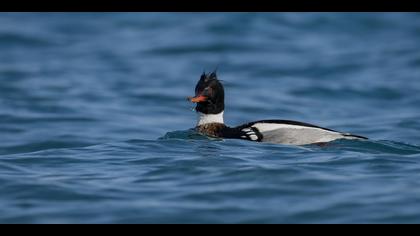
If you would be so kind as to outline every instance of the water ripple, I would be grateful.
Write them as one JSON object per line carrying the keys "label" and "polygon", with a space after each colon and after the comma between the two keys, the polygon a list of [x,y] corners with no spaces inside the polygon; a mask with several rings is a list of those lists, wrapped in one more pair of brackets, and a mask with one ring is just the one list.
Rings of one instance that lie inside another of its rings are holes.
{"label": "water ripple", "polygon": [[[402,13],[113,13],[0,13],[0,187],[0,223],[419,223],[420,217],[418,210],[420,177],[420,115],[418,107],[420,100],[419,14]],[[225,139],[209,138],[192,131],[196,117],[185,97],[193,94],[196,82],[203,70],[210,71],[217,67],[225,88],[225,121],[232,126],[260,119],[285,119],[298,120],[369,137],[366,141],[339,140],[322,147],[316,145],[294,146]]]}

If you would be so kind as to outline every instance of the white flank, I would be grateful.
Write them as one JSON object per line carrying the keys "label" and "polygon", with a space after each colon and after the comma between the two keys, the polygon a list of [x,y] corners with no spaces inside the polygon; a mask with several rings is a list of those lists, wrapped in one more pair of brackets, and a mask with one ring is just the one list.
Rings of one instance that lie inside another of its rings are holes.
{"label": "white flank", "polygon": [[273,123],[257,123],[251,126],[255,128],[262,132],[263,138],[262,142],[269,142],[287,144],[302,145],[314,143],[325,142],[329,142],[338,139],[342,138],[346,138],[342,133],[326,130],[320,128],[303,126],[297,125],[281,124]]}
{"label": "white flank", "polygon": [[217,114],[205,114],[200,112],[196,113],[198,114],[198,119],[197,126],[198,126],[211,123],[220,123],[224,124],[223,116],[224,112],[223,111]]}

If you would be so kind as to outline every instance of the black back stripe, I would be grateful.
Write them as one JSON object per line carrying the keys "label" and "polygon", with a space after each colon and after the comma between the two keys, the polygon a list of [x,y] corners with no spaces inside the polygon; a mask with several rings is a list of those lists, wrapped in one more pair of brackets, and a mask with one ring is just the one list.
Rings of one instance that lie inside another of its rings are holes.
{"label": "black back stripe", "polygon": [[325,128],[307,123],[295,121],[287,120],[260,120],[258,121],[251,122],[240,126],[238,127],[244,128],[253,126],[254,124],[261,123],[266,123],[281,124],[292,125],[308,127],[321,129],[334,132],[339,132],[331,129]]}

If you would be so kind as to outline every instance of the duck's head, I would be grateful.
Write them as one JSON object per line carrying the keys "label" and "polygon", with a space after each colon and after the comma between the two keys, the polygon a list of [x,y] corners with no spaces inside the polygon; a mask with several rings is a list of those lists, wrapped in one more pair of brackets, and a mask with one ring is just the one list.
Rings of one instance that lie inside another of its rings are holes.
{"label": "duck's head", "polygon": [[224,89],[222,84],[217,78],[216,71],[208,74],[204,73],[201,75],[200,79],[197,84],[195,90],[195,97],[188,97],[188,100],[192,102],[197,103],[196,107],[196,111],[205,114],[218,114],[224,111]]}

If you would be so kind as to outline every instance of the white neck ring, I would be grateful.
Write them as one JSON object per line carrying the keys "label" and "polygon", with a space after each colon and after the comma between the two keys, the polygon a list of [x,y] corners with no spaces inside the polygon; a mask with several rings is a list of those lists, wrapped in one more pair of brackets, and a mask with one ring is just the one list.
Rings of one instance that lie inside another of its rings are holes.
{"label": "white neck ring", "polygon": [[223,117],[224,111],[221,112],[217,114],[206,114],[199,112],[197,112],[198,116],[198,120],[197,125],[198,126],[211,123],[220,123],[224,124],[224,120]]}

